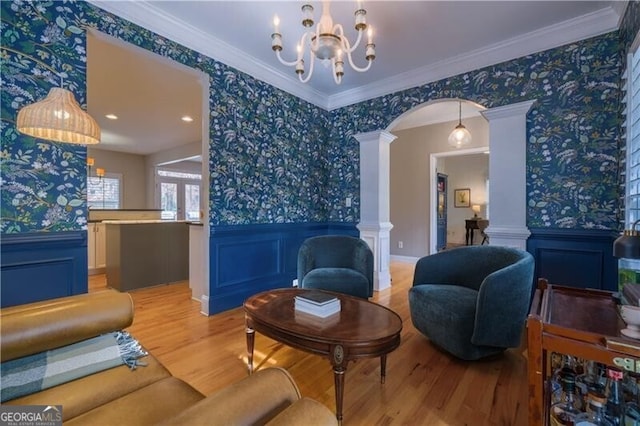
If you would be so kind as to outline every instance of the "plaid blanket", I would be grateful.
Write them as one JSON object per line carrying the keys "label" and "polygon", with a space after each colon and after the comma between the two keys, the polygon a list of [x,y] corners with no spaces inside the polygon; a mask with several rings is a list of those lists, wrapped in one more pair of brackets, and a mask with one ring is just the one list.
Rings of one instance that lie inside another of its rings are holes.
{"label": "plaid blanket", "polygon": [[103,335],[59,348],[0,363],[1,395],[1,403],[10,400],[42,390],[104,370],[125,364],[134,369],[139,365],[146,365],[137,359],[148,354],[137,341],[127,332],[121,331]]}

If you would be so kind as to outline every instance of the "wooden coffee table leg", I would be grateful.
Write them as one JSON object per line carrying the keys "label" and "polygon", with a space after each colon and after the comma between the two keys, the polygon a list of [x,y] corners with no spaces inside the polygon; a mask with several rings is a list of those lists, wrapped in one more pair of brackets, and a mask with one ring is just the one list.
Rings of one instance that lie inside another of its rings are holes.
{"label": "wooden coffee table leg", "polygon": [[380,357],[381,377],[381,383],[384,384],[386,379],[386,361],[387,355],[385,354]]}
{"label": "wooden coffee table leg", "polygon": [[344,385],[344,381],[346,369],[344,366],[334,366],[334,382],[335,386],[336,406],[336,417],[340,425],[342,424],[343,414],[342,410],[343,410]]}
{"label": "wooden coffee table leg", "polygon": [[254,347],[255,331],[252,327],[252,325],[249,319],[246,319],[246,340],[247,344],[248,366],[248,372],[250,376],[253,371],[253,355]]}
{"label": "wooden coffee table leg", "polygon": [[342,345],[337,345],[332,348],[332,355],[331,362],[333,366],[334,374],[334,382],[336,401],[336,415],[339,425],[342,425],[343,413],[343,408],[344,386],[347,361],[345,359],[344,349]]}

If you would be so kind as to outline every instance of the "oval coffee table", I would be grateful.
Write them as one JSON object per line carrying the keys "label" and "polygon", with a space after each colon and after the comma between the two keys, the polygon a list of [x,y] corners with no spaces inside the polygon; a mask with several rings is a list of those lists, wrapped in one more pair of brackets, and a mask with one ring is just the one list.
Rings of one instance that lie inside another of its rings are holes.
{"label": "oval coffee table", "polygon": [[249,374],[253,373],[253,355],[255,331],[292,347],[327,357],[333,365],[336,402],[336,419],[342,423],[342,411],[344,388],[344,375],[349,361],[360,358],[380,357],[381,364],[381,383],[384,383],[386,374],[386,355],[399,346],[402,327],[402,320],[396,313],[385,307],[362,299],[342,294],[326,292],[334,295],[340,299],[341,311],[324,319],[294,310],[294,297],[309,290],[288,288],[267,291],[251,296],[244,302]]}

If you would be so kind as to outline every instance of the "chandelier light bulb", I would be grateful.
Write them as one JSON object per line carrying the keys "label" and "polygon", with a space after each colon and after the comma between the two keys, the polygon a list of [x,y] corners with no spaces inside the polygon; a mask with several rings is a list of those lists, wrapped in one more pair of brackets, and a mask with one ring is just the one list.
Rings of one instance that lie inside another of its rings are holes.
{"label": "chandelier light bulb", "polygon": [[274,15],[273,22],[274,28],[274,32],[277,33],[279,32],[279,27],[278,29],[280,22],[279,17],[276,15]]}
{"label": "chandelier light bulb", "polygon": [[[353,41],[348,39],[344,32],[343,25],[335,23],[330,13],[330,1],[324,0],[322,14],[318,24],[314,27],[313,13],[314,9],[309,3],[302,6],[302,25],[306,28],[297,45],[297,58],[291,62],[282,58],[283,40],[278,28],[279,20],[274,16],[275,32],[271,35],[272,41],[272,48],[281,64],[294,67],[300,81],[304,83],[308,82],[313,73],[315,60],[320,60],[327,68],[331,66],[336,84],[340,84],[344,73],[344,63],[348,62],[352,69],[357,72],[365,72],[369,70],[375,57],[375,46],[371,27],[366,22],[366,12],[359,1],[354,16],[354,22],[358,37]],[[360,67],[355,64],[352,55],[360,46],[362,41],[365,51],[366,66]],[[308,58],[309,64],[308,73],[305,73],[304,61]],[[365,30],[367,30],[368,42],[364,43]]]}

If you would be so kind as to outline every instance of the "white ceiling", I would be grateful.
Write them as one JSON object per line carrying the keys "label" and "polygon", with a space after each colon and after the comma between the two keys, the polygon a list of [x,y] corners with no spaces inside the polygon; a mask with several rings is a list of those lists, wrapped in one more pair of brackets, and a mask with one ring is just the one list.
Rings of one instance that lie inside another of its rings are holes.
{"label": "white ceiling", "polygon": [[[302,32],[300,8],[302,1],[105,1],[91,0],[93,4],[245,72],[326,109],[332,109],[529,54],[614,30],[618,27],[627,2],[621,1],[363,1],[368,23],[373,27],[377,56],[370,71],[356,74],[346,63],[343,83],[336,86],[329,70],[318,64],[310,82],[305,84],[298,81],[293,68],[280,64],[271,49],[272,20],[275,13],[280,17],[285,59],[293,59],[297,39]],[[89,111],[103,125],[103,149],[113,149],[117,134],[128,133],[123,130],[113,131],[113,123],[101,119],[105,106],[93,90],[113,95],[115,104],[116,92],[121,91],[122,108],[131,111],[149,111],[148,124],[129,137],[139,143],[144,139],[157,141],[158,146],[168,146],[172,143],[191,143],[196,135],[192,132],[182,136],[176,131],[185,128],[184,123],[152,115],[149,108],[172,107],[171,114],[179,114],[202,101],[184,100],[176,93],[198,91],[197,75],[187,72],[182,83],[179,68],[169,66],[171,76],[149,78],[161,71],[132,65],[139,59],[155,61],[152,55],[129,54],[116,65],[117,51],[102,55],[90,45],[88,49]],[[356,8],[356,1],[333,1],[330,6],[334,22],[343,24],[349,37],[353,40],[353,13]],[[445,116],[427,119],[435,122],[457,120],[457,104],[451,104]],[[316,22],[321,15],[321,2],[313,0]],[[354,58],[360,66],[365,64],[363,51],[357,51]],[[97,54],[104,61],[96,68],[92,63]],[[152,106],[133,105],[147,99]],[[150,147],[137,149],[142,153],[157,149]],[[414,124],[424,121],[413,116]],[[152,86],[138,90],[146,82]],[[434,112],[439,109],[435,107],[423,109]],[[168,92],[155,93],[159,87]]]}

